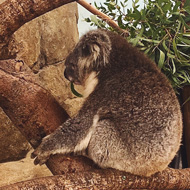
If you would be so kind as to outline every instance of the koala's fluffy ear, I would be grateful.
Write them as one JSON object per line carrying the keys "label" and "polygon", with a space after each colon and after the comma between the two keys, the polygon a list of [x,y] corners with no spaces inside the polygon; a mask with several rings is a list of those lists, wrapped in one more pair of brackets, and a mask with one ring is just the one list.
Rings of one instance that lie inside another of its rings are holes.
{"label": "koala's fluffy ear", "polygon": [[83,39],[84,39],[82,47],[82,55],[85,57],[87,57],[88,61],[92,62],[95,64],[94,66],[106,65],[109,61],[108,60],[110,54],[111,48],[111,43],[110,39],[108,35],[105,31],[101,30],[90,31],[87,35],[84,35]]}
{"label": "koala's fluffy ear", "polygon": [[97,46],[97,44],[93,42],[89,42],[89,43],[84,44],[82,50],[82,54],[85,56],[90,56],[90,55],[94,57],[94,60],[96,60],[100,52],[100,48],[98,44]]}

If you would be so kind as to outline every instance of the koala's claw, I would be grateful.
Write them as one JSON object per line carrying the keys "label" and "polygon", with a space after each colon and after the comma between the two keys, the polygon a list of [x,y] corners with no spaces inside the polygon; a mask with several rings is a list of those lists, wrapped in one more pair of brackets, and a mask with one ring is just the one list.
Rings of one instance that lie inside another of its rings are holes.
{"label": "koala's claw", "polygon": [[33,159],[37,156],[35,152],[35,151],[31,153],[31,158]]}
{"label": "koala's claw", "polygon": [[34,159],[35,157],[34,163],[35,165],[39,165],[37,164],[41,165],[45,163],[49,158],[51,154],[51,153],[44,151],[43,152],[41,151],[37,148],[31,155],[31,158]]}

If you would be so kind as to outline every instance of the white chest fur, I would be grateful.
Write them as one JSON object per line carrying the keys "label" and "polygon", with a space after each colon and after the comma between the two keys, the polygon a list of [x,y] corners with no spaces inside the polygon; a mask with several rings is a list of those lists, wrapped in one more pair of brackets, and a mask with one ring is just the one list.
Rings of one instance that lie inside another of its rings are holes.
{"label": "white chest fur", "polygon": [[96,72],[92,72],[87,78],[85,81],[85,83],[84,87],[85,87],[83,95],[85,99],[86,98],[93,92],[95,88],[98,83],[97,74]]}

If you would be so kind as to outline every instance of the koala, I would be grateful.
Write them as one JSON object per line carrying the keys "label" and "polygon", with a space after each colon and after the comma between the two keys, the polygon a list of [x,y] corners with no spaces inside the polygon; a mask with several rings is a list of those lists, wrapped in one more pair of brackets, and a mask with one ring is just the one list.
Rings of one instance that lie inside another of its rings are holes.
{"label": "koala", "polygon": [[131,45],[122,37],[114,32],[98,29],[89,32],[82,36],[75,48],[66,59],[64,75],[70,81],[77,85],[83,85],[85,89],[84,92],[85,101],[82,107],[76,116],[67,120],[54,132],[43,139],[39,147],[33,152],[32,157],[35,158],[34,164],[44,164],[50,155],[62,153],[64,154],[71,153],[81,154],[93,160],[96,164],[102,168],[112,168],[123,171],[142,176],[150,176],[165,169],[174,157],[180,146],[182,134],[182,117],[179,104],[175,93],[166,77],[157,67],[155,63],[148,58],[136,48]]}

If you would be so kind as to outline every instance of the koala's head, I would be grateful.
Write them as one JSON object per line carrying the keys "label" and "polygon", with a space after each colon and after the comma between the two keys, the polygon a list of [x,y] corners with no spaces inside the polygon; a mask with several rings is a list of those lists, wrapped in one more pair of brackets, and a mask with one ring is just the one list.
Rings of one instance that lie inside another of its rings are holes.
{"label": "koala's head", "polygon": [[82,36],[80,40],[74,49],[69,55],[66,60],[65,65],[66,66],[64,74],[67,79],[72,82],[76,84],[83,84],[85,80],[89,75],[92,71],[97,73],[101,71],[101,68],[106,66],[109,62],[109,57],[111,49],[111,42],[109,37],[105,30],[95,30],[89,32],[83,36]]}

